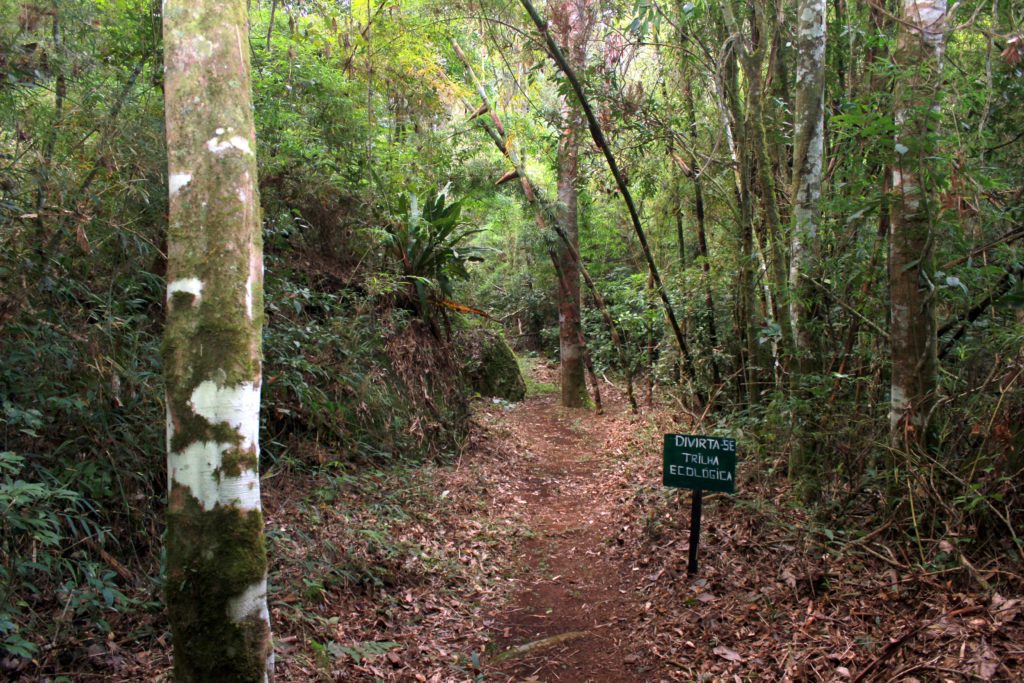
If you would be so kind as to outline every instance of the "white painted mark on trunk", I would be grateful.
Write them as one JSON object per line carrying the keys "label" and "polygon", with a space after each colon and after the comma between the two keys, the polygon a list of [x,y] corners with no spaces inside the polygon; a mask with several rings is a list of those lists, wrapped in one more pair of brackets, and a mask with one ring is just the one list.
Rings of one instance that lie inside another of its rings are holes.
{"label": "white painted mark on trunk", "polygon": [[235,623],[239,623],[248,618],[257,617],[261,620],[269,623],[269,613],[266,600],[267,592],[267,585],[266,576],[250,585],[239,595],[228,602],[228,616]]}
{"label": "white painted mark on trunk", "polygon": [[168,180],[169,186],[169,195],[172,197],[176,195],[180,190],[191,182],[193,176],[189,173],[171,173]]}
{"label": "white painted mark on trunk", "polygon": [[245,450],[258,445],[260,386],[253,382],[244,382],[236,386],[222,386],[212,381],[208,380],[199,384],[193,391],[190,402],[194,412],[208,420],[211,424],[226,423],[237,431],[242,438],[241,448]]}
{"label": "white painted mark on trunk", "polygon": [[260,490],[257,472],[251,469],[243,470],[240,476],[225,475],[222,471],[224,455],[234,444],[210,441],[193,442],[182,451],[170,452],[168,459],[168,474],[169,492],[171,484],[177,484],[186,488],[199,503],[203,510],[211,510],[218,505],[235,507],[243,511],[260,510]]}
{"label": "white painted mark on trunk", "polygon": [[248,140],[235,134],[226,140],[221,140],[218,135],[209,139],[206,144],[207,149],[212,153],[220,155],[232,149],[236,149],[246,154],[250,155],[253,153]]}
{"label": "white painted mark on trunk", "polygon": [[173,295],[179,292],[193,295],[195,298],[194,304],[198,304],[201,299],[203,284],[199,279],[194,278],[184,278],[176,280],[168,284],[167,291],[167,300],[170,301]]}

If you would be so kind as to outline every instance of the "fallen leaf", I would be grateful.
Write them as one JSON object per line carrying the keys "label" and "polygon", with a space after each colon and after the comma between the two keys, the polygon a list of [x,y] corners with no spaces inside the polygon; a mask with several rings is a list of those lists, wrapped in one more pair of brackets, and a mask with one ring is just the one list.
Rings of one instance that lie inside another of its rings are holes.
{"label": "fallen leaf", "polygon": [[720,645],[713,648],[713,653],[731,662],[742,662],[743,660],[741,656],[735,651],[725,646]]}
{"label": "fallen leaf", "polygon": [[996,656],[988,645],[983,643],[981,647],[977,653],[975,658],[976,664],[976,673],[979,678],[986,681],[991,680],[997,671],[999,662]]}

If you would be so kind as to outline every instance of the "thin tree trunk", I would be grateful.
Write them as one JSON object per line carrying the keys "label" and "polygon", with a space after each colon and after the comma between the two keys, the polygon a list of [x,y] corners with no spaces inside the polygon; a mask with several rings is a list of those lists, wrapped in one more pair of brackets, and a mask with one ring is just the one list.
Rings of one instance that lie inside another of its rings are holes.
{"label": "thin tree trunk", "polygon": [[901,68],[895,96],[896,143],[897,159],[892,172],[892,188],[896,198],[892,205],[889,274],[891,303],[891,362],[890,426],[894,445],[926,445],[929,441],[929,417],[935,402],[937,362],[934,295],[933,222],[937,214],[937,193],[933,186],[936,145],[935,141],[941,85],[940,72],[945,39],[946,0],[905,0],[896,56],[897,66]]}
{"label": "thin tree trunk", "polygon": [[263,268],[245,0],[166,0],[164,16],[164,50],[169,191],[167,314],[163,357],[166,389],[169,506],[167,522],[166,597],[174,645],[174,675],[177,681],[268,681],[272,674],[273,659],[267,598],[267,563],[258,477]]}
{"label": "thin tree trunk", "polygon": [[[520,0],[544,39],[549,52],[553,59],[568,81],[584,112],[594,142],[603,153],[628,210],[634,230],[640,243],[682,355],[684,366],[688,379],[692,381],[695,377],[693,361],[685,335],[679,325],[666,289],[660,277],[655,263],[632,196],[606,139],[573,68],[567,62],[561,50],[548,31],[547,24],[540,16],[530,0]],[[694,395],[700,405],[705,404],[705,397],[699,389],[694,388]]]}
{"label": "thin tree trunk", "polygon": [[812,326],[817,312],[817,289],[804,277],[816,273],[819,250],[818,239],[824,146],[824,97],[826,34],[826,0],[800,0],[798,7],[797,66],[794,124],[794,144],[792,194],[794,204],[791,243],[790,286],[792,294],[789,304],[795,351],[799,370],[805,374],[819,370]]}
{"label": "thin tree trunk", "polygon": [[275,18],[277,4],[277,0],[272,0],[272,1],[266,39],[266,49],[269,53],[271,49]]}
{"label": "thin tree trunk", "polygon": [[[702,273],[705,290],[705,323],[708,333],[709,350],[708,355],[712,372],[712,381],[715,386],[721,382],[720,373],[715,355],[718,344],[718,340],[710,273],[710,259],[707,245],[703,185],[696,157],[691,154],[691,165],[695,198],[695,215],[697,222],[697,256],[702,259]],[[692,89],[688,80],[684,85],[684,94],[686,101],[692,146],[695,151],[698,141],[698,133]]]}
{"label": "thin tree trunk", "polygon": [[[54,113],[50,128],[47,132],[44,147],[42,153],[42,160],[38,174],[38,182],[36,196],[35,220],[40,231],[40,240],[44,226],[44,214],[47,204],[47,193],[53,167],[53,158],[59,132],[63,124],[63,113],[67,92],[67,81],[62,68],[58,64],[55,85]],[[53,10],[52,29],[53,50],[63,59],[63,38],[61,26],[59,6],[55,5]]]}
{"label": "thin tree trunk", "polygon": [[[796,93],[794,119],[794,145],[792,189],[793,205],[793,228],[791,237],[790,316],[793,331],[794,351],[798,372],[793,373],[793,384],[802,397],[809,398],[809,393],[801,389],[801,383],[820,370],[814,327],[817,322],[820,294],[812,282],[818,267],[818,238],[824,145],[824,95],[826,40],[826,0],[800,0],[798,6]],[[813,438],[806,432],[813,419],[803,411],[799,411],[796,439],[790,450],[789,475],[797,484],[805,500],[814,497],[820,486],[821,467]]]}
{"label": "thin tree trunk", "polygon": [[767,141],[762,71],[770,39],[770,26],[763,8],[756,2],[752,3],[756,44],[749,46],[734,15],[730,0],[722,4],[723,12],[730,30],[736,38],[736,51],[746,79],[745,137],[751,151],[764,215],[766,236],[765,255],[771,257],[768,266],[772,286],[771,297],[771,314],[780,326],[782,337],[782,357],[788,356],[792,346],[788,305],[788,271],[786,259],[786,247],[775,189],[772,163]]}
{"label": "thin tree trunk", "polygon": [[753,210],[750,191],[751,179],[751,166],[746,137],[742,124],[743,114],[738,89],[738,69],[735,49],[731,49],[724,55],[717,80],[724,128],[729,139],[735,179],[734,193],[739,210],[738,238],[740,257],[740,266],[737,273],[737,295],[735,299],[734,325],[740,338],[737,369],[740,373],[747,403],[751,406],[757,402],[757,348],[753,317],[754,293]]}

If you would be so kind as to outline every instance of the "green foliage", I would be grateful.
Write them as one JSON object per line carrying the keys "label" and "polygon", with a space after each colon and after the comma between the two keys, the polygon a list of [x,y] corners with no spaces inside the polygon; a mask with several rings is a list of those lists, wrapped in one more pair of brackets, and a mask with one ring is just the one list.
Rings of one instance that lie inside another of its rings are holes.
{"label": "green foliage", "polygon": [[[409,320],[401,309],[393,309],[382,315],[373,299],[354,292],[326,292],[300,285],[302,274],[286,270],[267,279],[268,325],[264,338],[267,379],[263,395],[264,417],[268,438],[267,457],[273,460],[293,450],[301,459],[314,462],[355,457],[372,459],[437,456],[459,440],[466,408],[456,389],[431,404],[416,400],[417,393],[402,377],[405,359],[391,353],[387,341],[409,339],[421,333],[416,322]],[[414,427],[417,419],[426,418],[444,428],[429,438]],[[420,350],[425,364],[435,351],[427,344]]]}
{"label": "green foliage", "polygon": [[[39,651],[38,643],[30,635],[42,627],[44,616],[40,612],[50,599],[55,599],[72,618],[85,618],[105,632],[111,629],[104,618],[105,613],[132,605],[118,587],[115,573],[80,553],[64,553],[70,542],[86,539],[101,545],[108,537],[110,531],[89,520],[96,510],[88,498],[54,481],[44,469],[41,473],[47,479],[40,481],[25,481],[27,464],[24,456],[8,451],[0,453],[0,558],[0,645],[0,649],[17,657],[29,658]],[[30,411],[19,417],[11,406],[6,407],[8,426],[21,422],[32,426],[39,418]],[[47,587],[54,577],[65,577],[54,596],[47,595]]]}
{"label": "green foliage", "polygon": [[468,244],[468,239],[482,230],[470,227],[461,220],[462,206],[461,201],[449,202],[445,191],[436,194],[428,193],[421,199],[412,193],[407,193],[400,199],[394,219],[389,222],[383,241],[400,266],[416,307],[423,319],[429,319],[433,300],[450,298],[453,294],[453,281],[469,279],[468,264],[482,262],[487,249]]}

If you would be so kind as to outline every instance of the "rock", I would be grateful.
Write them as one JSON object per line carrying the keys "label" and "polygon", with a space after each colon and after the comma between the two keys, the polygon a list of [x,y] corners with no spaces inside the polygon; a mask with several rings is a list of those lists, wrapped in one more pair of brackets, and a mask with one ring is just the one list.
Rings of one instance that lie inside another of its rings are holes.
{"label": "rock", "polygon": [[514,401],[521,401],[526,396],[526,385],[514,353],[501,334],[482,329],[473,329],[460,332],[456,344],[462,355],[464,367],[473,389],[482,396]]}

